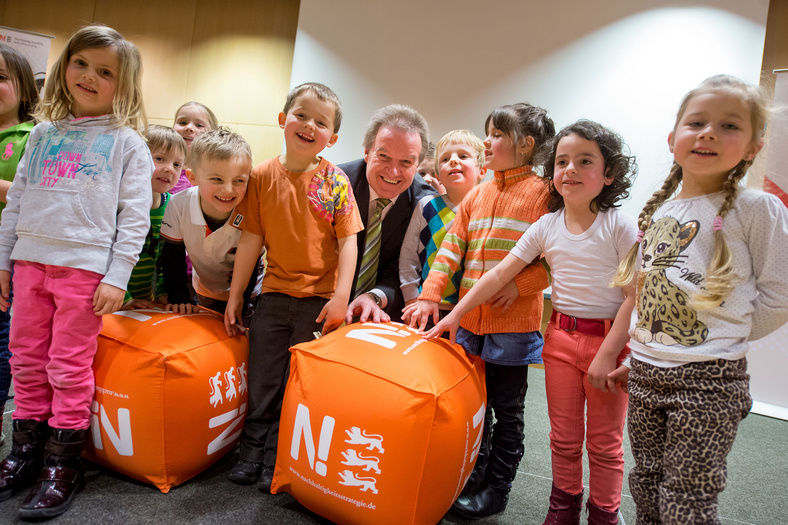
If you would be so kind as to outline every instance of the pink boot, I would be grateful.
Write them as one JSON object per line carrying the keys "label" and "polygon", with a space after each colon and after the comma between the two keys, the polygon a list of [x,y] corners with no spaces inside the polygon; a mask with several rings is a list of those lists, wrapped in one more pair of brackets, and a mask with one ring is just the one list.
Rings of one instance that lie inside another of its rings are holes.
{"label": "pink boot", "polygon": [[550,499],[549,509],[543,525],[579,525],[581,509],[582,509],[583,492],[576,495],[570,494],[558,488],[553,483]]}
{"label": "pink boot", "polygon": [[618,512],[608,511],[601,508],[596,505],[589,500],[586,507],[588,514],[588,525],[616,525],[619,523],[618,516]]}

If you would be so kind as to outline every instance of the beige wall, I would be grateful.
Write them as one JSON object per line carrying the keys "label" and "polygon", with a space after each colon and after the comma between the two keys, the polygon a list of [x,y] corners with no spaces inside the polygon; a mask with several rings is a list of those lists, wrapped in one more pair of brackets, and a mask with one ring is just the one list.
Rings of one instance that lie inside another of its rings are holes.
{"label": "beige wall", "polygon": [[140,48],[144,63],[143,86],[147,113],[151,123],[172,125],[175,110],[184,102],[194,100],[204,103],[216,113],[221,123],[241,133],[251,143],[255,163],[281,153],[281,131],[277,124],[277,116],[283,105],[289,87],[300,2],[293,0],[224,0],[220,2],[201,0],[32,0],[18,1],[0,0],[0,25],[46,34],[54,36],[49,57],[50,68],[70,36],[77,28],[90,23],[103,23],[116,29]]}

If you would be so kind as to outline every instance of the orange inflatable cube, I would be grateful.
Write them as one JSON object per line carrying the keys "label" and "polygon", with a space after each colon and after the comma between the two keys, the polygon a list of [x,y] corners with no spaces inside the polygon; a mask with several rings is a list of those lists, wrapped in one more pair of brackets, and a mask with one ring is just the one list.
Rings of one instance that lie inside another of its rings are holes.
{"label": "orange inflatable cube", "polygon": [[291,370],[282,408],[277,459],[272,492],[288,491],[307,508],[339,524],[381,524],[437,524],[460,493],[472,469],[481,439],[486,396],[483,362],[444,340],[425,341],[413,330],[399,323],[365,323],[346,326],[324,337],[292,348]]}
{"label": "orange inflatable cube", "polygon": [[245,336],[227,337],[221,315],[204,310],[193,314],[178,314],[156,310],[120,311],[105,317],[93,367],[97,390],[92,408],[91,438],[86,445],[85,456],[90,460],[138,480],[151,483],[164,492],[203,471],[226,453],[238,442],[247,410],[247,374],[248,342]]}

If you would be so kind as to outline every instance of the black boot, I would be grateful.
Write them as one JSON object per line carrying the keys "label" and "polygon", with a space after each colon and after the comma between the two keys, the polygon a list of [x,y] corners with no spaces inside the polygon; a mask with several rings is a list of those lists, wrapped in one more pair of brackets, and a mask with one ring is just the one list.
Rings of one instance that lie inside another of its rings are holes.
{"label": "black boot", "polygon": [[523,449],[521,445],[517,450],[507,450],[500,447],[493,447],[483,486],[477,494],[470,496],[462,496],[457,499],[452,507],[453,512],[467,519],[476,519],[492,515],[504,511],[508,502],[508,496],[511,489],[511,483],[515,477],[518,465],[523,455]]}
{"label": "black boot", "polygon": [[481,488],[484,480],[490,453],[490,445],[491,429],[493,421],[492,409],[488,407],[485,416],[482,439],[474,468],[459,497],[469,497],[475,495]]}
{"label": "black boot", "polygon": [[43,464],[44,446],[50,434],[50,429],[47,422],[40,422],[30,419],[24,420],[13,420],[12,425],[13,432],[12,439],[13,440],[11,453],[0,463],[0,501],[7,500],[20,491],[34,484]]}
{"label": "black boot", "polygon": [[52,429],[52,435],[46,444],[45,451],[44,466],[39,476],[37,485],[29,492],[20,509],[19,514],[20,519],[45,519],[60,515],[69,509],[76,491],[84,485],[84,473],[80,458],[88,430]]}

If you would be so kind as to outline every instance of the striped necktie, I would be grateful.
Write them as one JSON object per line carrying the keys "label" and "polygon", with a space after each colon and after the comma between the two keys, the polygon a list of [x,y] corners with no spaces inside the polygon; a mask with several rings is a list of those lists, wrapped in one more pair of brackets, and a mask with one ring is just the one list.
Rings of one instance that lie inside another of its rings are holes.
{"label": "striped necktie", "polygon": [[380,252],[382,221],[382,213],[386,206],[391,202],[390,199],[377,198],[376,201],[376,208],[367,225],[365,247],[356,287],[356,297],[366,292],[372,288],[376,280]]}

